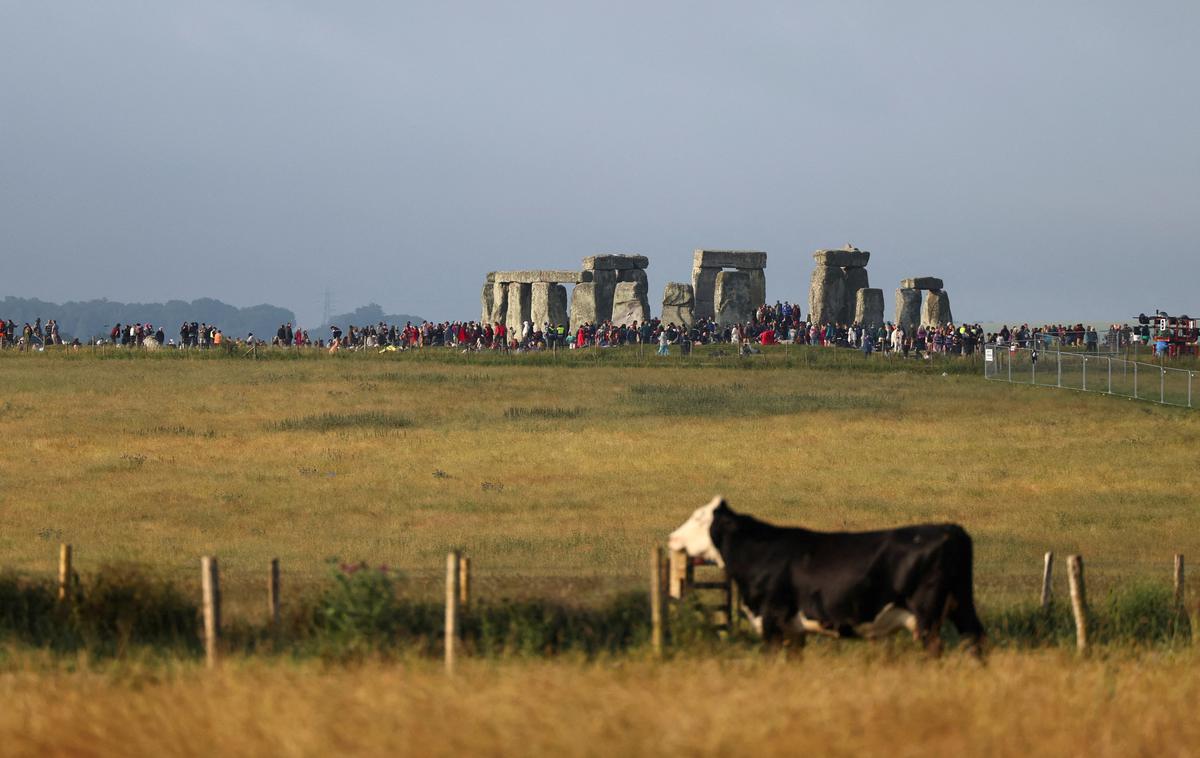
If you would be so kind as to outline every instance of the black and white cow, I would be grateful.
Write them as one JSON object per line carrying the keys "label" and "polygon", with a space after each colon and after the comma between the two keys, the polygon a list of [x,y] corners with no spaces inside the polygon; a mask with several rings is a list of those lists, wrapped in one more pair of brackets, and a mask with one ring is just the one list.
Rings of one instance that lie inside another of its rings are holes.
{"label": "black and white cow", "polygon": [[838,637],[879,638],[904,628],[935,654],[941,650],[940,628],[947,618],[979,653],[986,636],[973,604],[973,543],[964,528],[954,524],[929,524],[866,532],[824,532],[778,527],[733,511],[721,497],[716,497],[670,535],[669,548],[718,563],[737,586],[744,610],[757,632],[769,643],[803,638],[812,633]]}

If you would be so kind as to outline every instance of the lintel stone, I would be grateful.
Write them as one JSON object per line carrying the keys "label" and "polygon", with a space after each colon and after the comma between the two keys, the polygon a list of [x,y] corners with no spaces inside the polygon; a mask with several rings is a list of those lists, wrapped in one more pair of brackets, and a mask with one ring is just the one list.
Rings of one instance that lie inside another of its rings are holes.
{"label": "lintel stone", "polygon": [[694,253],[693,267],[718,268],[756,269],[762,269],[766,267],[767,253],[759,251],[719,250],[712,250],[696,249]]}
{"label": "lintel stone", "polygon": [[649,264],[648,257],[641,255],[608,254],[583,257],[582,266],[583,270],[614,270],[637,269],[646,269]]}
{"label": "lintel stone", "polygon": [[902,279],[900,287],[904,289],[935,290],[940,290],[944,289],[944,283],[941,278],[925,276],[927,277],[917,277]]}
{"label": "lintel stone", "polygon": [[585,272],[565,270],[515,270],[513,271],[497,271],[489,273],[488,280],[502,283],[515,282],[529,284],[541,282],[556,283],[571,283],[575,284],[591,280],[590,272]]}

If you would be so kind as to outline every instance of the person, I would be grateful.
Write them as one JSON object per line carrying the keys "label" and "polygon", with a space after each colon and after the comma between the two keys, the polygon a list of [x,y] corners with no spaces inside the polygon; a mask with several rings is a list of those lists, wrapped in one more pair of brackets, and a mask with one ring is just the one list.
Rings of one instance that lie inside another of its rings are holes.
{"label": "person", "polygon": [[657,355],[662,356],[669,356],[669,337],[667,329],[661,329],[659,335],[658,340],[659,346],[657,351]]}

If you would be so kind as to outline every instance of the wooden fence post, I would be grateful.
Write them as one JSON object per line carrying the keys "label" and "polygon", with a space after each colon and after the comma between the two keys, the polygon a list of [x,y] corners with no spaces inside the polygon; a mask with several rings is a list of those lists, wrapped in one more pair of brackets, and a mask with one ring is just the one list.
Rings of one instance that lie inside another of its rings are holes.
{"label": "wooden fence post", "polygon": [[661,657],[663,652],[663,640],[664,636],[663,625],[662,569],[663,555],[663,550],[661,546],[655,546],[651,552],[650,579],[650,596],[652,633],[651,638],[653,652],[656,657]]}
{"label": "wooden fence post", "polygon": [[459,559],[459,602],[462,607],[467,607],[470,602],[470,558],[462,555]]}
{"label": "wooden fence post", "polygon": [[58,601],[66,601],[69,597],[72,574],[72,545],[64,543],[60,545],[59,567],[58,580]]}
{"label": "wooden fence post", "polygon": [[669,597],[678,600],[683,598],[692,570],[691,564],[688,554],[684,551],[673,551],[670,556],[669,569]]}
{"label": "wooden fence post", "polygon": [[280,562],[278,558],[273,558],[270,563],[270,567],[268,583],[268,607],[270,624],[274,628],[278,627],[280,620]]}
{"label": "wooden fence post", "polygon": [[203,612],[206,662],[208,667],[213,668],[218,664],[218,641],[221,623],[220,618],[220,611],[221,599],[220,595],[218,561],[216,557],[206,556],[201,558]]}
{"label": "wooden fence post", "polygon": [[452,551],[447,555],[446,576],[446,594],[444,640],[445,666],[447,673],[454,673],[458,627],[458,615],[460,555],[458,551]]}
{"label": "wooden fence post", "polygon": [[1053,552],[1046,552],[1044,556],[1044,565],[1043,580],[1041,594],[1041,608],[1046,609],[1050,607],[1052,596],[1052,582]]}
{"label": "wooden fence post", "polygon": [[728,603],[727,616],[729,634],[732,636],[736,634],[740,622],[741,608],[740,594],[736,583],[732,578],[727,575],[726,580],[728,583]]}
{"label": "wooden fence post", "polygon": [[1174,599],[1177,608],[1183,608],[1185,601],[1184,566],[1184,558],[1183,554],[1174,554],[1174,572],[1173,576],[1174,592]]}
{"label": "wooden fence post", "polygon": [[1087,610],[1083,558],[1079,555],[1068,555],[1068,575],[1072,608],[1076,627],[1077,641],[1077,648],[1081,653],[1087,649],[1087,623],[1086,614]]}

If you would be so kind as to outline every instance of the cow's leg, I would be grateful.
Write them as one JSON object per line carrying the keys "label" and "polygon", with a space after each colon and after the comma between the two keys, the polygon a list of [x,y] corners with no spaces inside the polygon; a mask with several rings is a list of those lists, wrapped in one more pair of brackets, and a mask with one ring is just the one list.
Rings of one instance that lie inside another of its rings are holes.
{"label": "cow's leg", "polygon": [[961,636],[970,639],[968,644],[971,651],[977,658],[983,658],[986,641],[986,633],[974,607],[973,602],[957,602],[952,610],[949,617]]}
{"label": "cow's leg", "polygon": [[926,649],[935,658],[941,654],[943,647],[941,636],[941,628],[952,607],[953,600],[948,591],[933,584],[928,584],[916,593],[911,602],[916,614],[916,626],[913,638]]}

